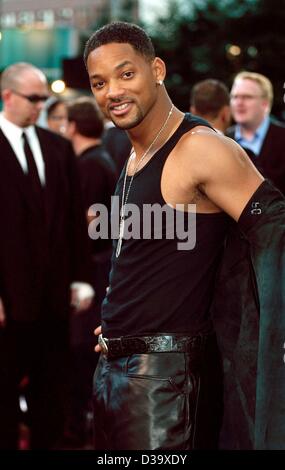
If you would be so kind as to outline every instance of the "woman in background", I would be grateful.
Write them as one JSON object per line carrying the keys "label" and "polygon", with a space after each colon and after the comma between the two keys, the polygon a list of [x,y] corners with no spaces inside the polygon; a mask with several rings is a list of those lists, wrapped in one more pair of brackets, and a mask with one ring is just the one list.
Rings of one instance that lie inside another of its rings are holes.
{"label": "woman in background", "polygon": [[47,104],[46,111],[46,119],[48,128],[54,132],[65,136],[66,132],[67,124],[67,108],[65,102],[60,98],[52,97]]}

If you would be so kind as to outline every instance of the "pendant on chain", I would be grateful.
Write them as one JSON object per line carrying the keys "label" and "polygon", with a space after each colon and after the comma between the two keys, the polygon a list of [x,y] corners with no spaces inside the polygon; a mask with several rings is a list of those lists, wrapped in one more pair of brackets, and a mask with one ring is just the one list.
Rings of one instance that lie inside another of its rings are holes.
{"label": "pendant on chain", "polygon": [[119,257],[121,251],[122,243],[124,232],[124,218],[122,218],[120,222],[119,231],[119,236],[116,249],[116,257]]}

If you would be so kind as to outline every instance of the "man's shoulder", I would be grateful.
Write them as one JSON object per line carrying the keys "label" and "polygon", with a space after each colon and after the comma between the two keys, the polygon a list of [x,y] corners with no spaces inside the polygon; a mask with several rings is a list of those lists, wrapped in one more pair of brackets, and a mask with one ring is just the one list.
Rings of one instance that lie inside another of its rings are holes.
{"label": "man's shoulder", "polygon": [[65,137],[50,130],[39,126],[35,126],[36,131],[39,138],[50,142],[54,142],[55,144],[62,145],[70,145],[70,141],[66,138]]}
{"label": "man's shoulder", "polygon": [[175,151],[177,157],[177,161],[182,167],[185,174],[189,172],[193,175],[197,176],[197,180],[207,179],[217,172],[223,171],[227,168],[232,168],[242,156],[242,151],[239,145],[232,139],[226,136],[219,134],[213,130],[203,126],[199,126],[184,135],[177,145]]}
{"label": "man's shoulder", "polygon": [[[276,120],[271,118],[269,126],[265,138],[262,148],[262,152],[271,153],[275,153],[270,157],[275,159],[282,160],[284,154],[283,151],[285,144],[285,123]],[[283,161],[282,164],[283,166]]]}
{"label": "man's shoulder", "polygon": [[184,116],[184,121],[187,126],[188,123],[189,127],[193,128],[197,126],[206,126],[204,127],[212,128],[211,124],[205,119],[197,115],[193,114],[189,112],[186,112]]}
{"label": "man's shoulder", "polygon": [[116,174],[116,170],[115,165],[112,159],[109,154],[104,148],[103,146],[92,146],[85,151],[80,157],[78,161],[80,165],[84,166],[86,168],[90,168],[90,170],[94,169],[95,170],[100,170],[108,173],[112,173]]}
{"label": "man's shoulder", "polygon": [[285,123],[277,120],[278,119],[273,118],[270,120],[269,131],[280,134],[280,135],[284,135],[285,138]]}
{"label": "man's shoulder", "polygon": [[74,165],[76,158],[70,141],[66,138],[47,129],[35,126],[36,131],[40,144],[43,155],[47,162],[52,163],[52,165],[65,166]]}
{"label": "man's shoulder", "polygon": [[236,125],[234,125],[230,127],[226,130],[225,135],[231,138],[234,138],[236,127]]}
{"label": "man's shoulder", "polygon": [[217,132],[211,128],[207,127],[203,125],[198,125],[191,129],[186,133],[183,136],[181,140],[181,150],[199,151],[205,152],[210,155],[216,148],[220,150],[224,148],[225,150],[233,141],[226,136],[222,134]]}

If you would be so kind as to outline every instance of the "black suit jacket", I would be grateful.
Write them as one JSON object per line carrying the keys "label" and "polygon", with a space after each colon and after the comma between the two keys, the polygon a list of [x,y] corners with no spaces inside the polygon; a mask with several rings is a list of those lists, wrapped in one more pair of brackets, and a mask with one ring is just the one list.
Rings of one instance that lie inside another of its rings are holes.
{"label": "black suit jacket", "polygon": [[36,127],[45,165],[46,186],[44,191],[46,208],[44,218],[39,210],[38,203],[31,194],[27,179],[8,141],[0,129],[0,212],[1,218],[0,241],[0,296],[4,303],[7,317],[19,321],[32,321],[41,317],[43,310],[52,316],[67,316],[69,309],[69,286],[73,280],[90,282],[90,275],[88,261],[88,243],[86,223],[81,200],[80,189],[75,158],[71,145],[67,140],[47,130]]}
{"label": "black suit jacket", "polygon": [[104,131],[103,138],[103,143],[104,147],[115,163],[117,170],[118,176],[120,175],[123,168],[130,154],[131,148],[132,146],[126,131],[125,131],[114,126],[109,128]]}
{"label": "black suit jacket", "polygon": [[[260,154],[257,157],[252,155],[252,152],[249,152],[250,158],[262,174],[267,178],[285,195],[285,125],[277,122],[271,122],[263,143]],[[227,136],[234,138],[235,126],[234,126],[227,130]]]}

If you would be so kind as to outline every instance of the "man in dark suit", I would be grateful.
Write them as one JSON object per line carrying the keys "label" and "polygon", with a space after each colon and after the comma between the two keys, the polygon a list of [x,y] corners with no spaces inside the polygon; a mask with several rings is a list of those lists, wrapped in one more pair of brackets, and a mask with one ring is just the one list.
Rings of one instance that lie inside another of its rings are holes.
{"label": "man in dark suit", "polygon": [[271,120],[269,116],[273,100],[273,92],[272,85],[268,78],[261,74],[250,72],[241,72],[235,78],[231,92],[231,108],[233,117],[236,121],[236,125],[230,128],[227,133],[228,136],[233,138],[244,148],[255,165],[263,175],[272,181],[275,186],[285,194],[285,125],[281,123]]}
{"label": "man in dark suit", "polygon": [[[65,392],[68,351],[68,322],[70,303],[70,286],[73,281],[89,282],[87,230],[81,200],[74,154],[70,143],[65,139],[49,131],[39,128],[35,124],[49,93],[46,78],[40,70],[29,64],[18,63],[9,67],[2,73],[1,84],[3,111],[0,119],[0,212],[2,221],[0,233],[0,448],[7,449],[17,448],[18,404],[18,386],[24,375],[29,377],[28,401],[31,432],[31,448],[54,449],[63,429]],[[73,291],[73,300],[80,309],[79,299]]]}
{"label": "man in dark suit", "polygon": [[112,158],[115,163],[118,175],[119,176],[130,154],[131,148],[131,143],[125,130],[117,128],[111,121],[107,121],[105,125],[105,129],[103,134],[102,141],[105,148],[108,153]]}
{"label": "man in dark suit", "polygon": [[[69,102],[67,108],[68,119],[67,134],[72,144],[77,158],[77,162],[79,170],[83,201],[87,219],[89,223],[94,219],[94,215],[89,215],[89,208],[94,204],[102,204],[110,214],[111,208],[111,198],[114,194],[118,175],[116,169],[116,165],[102,143],[102,138],[104,130],[103,118],[93,97],[82,97]],[[112,250],[112,242],[111,238],[105,239],[98,237],[92,241],[92,253],[94,260],[93,272],[94,280],[94,287],[96,287],[96,294],[95,303],[99,313],[101,309],[101,303],[105,296],[108,283],[109,271],[111,267],[110,261]],[[92,230],[92,225],[89,225],[89,234]],[[96,320],[100,320],[100,314]]]}

